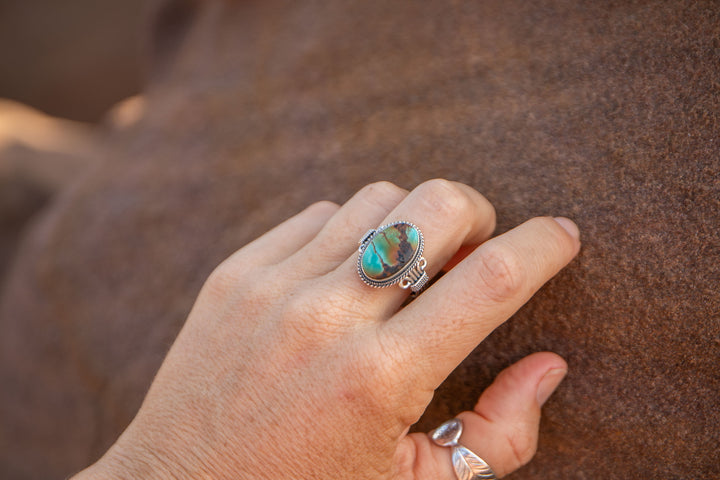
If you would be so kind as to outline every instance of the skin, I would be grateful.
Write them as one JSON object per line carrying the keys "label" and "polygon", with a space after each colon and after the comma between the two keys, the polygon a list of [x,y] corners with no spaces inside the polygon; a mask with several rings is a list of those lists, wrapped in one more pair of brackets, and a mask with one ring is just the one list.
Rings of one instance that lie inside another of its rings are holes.
{"label": "skin", "polygon": [[[489,239],[495,227],[495,209],[481,194],[466,185],[439,179],[426,182],[409,192],[384,181],[366,186],[341,207],[329,202],[316,203],[233,254],[214,271],[202,289],[184,327],[167,356],[133,422],[102,459],[73,478],[80,480],[99,478],[308,479],[456,479],[450,460],[450,449],[435,446],[425,434],[407,434],[409,427],[420,418],[435,390],[450,373],[492,330],[506,320],[576,255],[580,247],[578,228],[568,218],[535,217],[505,234]],[[567,366],[562,357],[543,351],[530,355],[503,371],[481,397],[473,410],[458,414],[465,426],[460,442],[487,461],[500,477],[529,462],[535,452],[541,407],[566,374]],[[365,285],[356,273],[357,241],[369,227],[397,220],[409,220],[421,227],[431,277],[445,265],[446,274],[403,309],[408,292],[397,287],[377,289]]]}

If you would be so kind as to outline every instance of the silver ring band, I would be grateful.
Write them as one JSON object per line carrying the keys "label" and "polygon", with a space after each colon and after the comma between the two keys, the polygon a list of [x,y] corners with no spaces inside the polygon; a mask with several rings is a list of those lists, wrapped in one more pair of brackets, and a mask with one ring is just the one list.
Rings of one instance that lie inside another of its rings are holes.
{"label": "silver ring band", "polygon": [[495,480],[497,478],[490,466],[485,461],[465,447],[458,443],[461,435],[463,426],[461,420],[456,418],[447,421],[428,434],[434,443],[442,447],[448,447],[452,448],[452,461],[454,469],[459,480]]}

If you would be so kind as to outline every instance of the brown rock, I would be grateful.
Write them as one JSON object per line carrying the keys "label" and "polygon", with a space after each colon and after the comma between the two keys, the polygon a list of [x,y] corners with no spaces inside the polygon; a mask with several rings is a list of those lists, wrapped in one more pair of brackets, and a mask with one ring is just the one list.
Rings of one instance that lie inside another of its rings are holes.
{"label": "brown rock", "polygon": [[511,478],[718,478],[720,311],[719,283],[720,123],[720,15],[715,1],[592,2],[584,1],[389,2],[348,0],[332,2],[207,2],[175,61],[147,92],[147,113],[142,122],[107,141],[107,159],[57,200],[24,244],[0,301],[0,425],[0,462],[3,478],[60,478],[98,457],[128,423],[208,272],[229,253],[315,199],[342,201],[367,182],[386,178],[408,188],[432,176],[456,179],[477,187],[497,206],[500,233],[534,215],[567,215],[578,221],[584,241],[580,257],[475,351],[446,382],[417,428],[427,430],[472,404],[478,394],[502,368],[532,351],[553,350],[568,359],[570,375],[545,407],[538,457]]}

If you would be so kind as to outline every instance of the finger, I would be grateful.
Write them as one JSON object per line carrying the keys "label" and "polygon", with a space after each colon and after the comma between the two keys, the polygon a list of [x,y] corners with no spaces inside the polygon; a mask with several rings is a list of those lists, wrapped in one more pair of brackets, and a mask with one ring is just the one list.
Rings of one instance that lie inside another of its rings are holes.
{"label": "finger", "polygon": [[[488,463],[498,477],[505,476],[530,461],[536,451],[541,407],[565,376],[567,365],[561,357],[549,352],[542,352],[528,356],[504,370],[481,396],[473,411],[463,412],[456,417],[463,421],[463,432],[459,442]],[[426,434],[413,434],[403,441],[413,443],[400,447],[416,453],[403,455],[404,469],[412,468],[418,480],[442,479],[453,480],[457,478],[452,468],[451,448],[436,446]]]}
{"label": "finger", "polygon": [[484,243],[413,302],[398,313],[381,327],[399,357],[408,360],[402,364],[412,365],[418,378],[423,380],[417,386],[426,389],[435,389],[447,376],[489,333],[513,314],[547,281],[552,277],[576,255],[580,246],[576,227],[569,219],[555,220],[550,217],[539,217],[530,220],[510,231]]}
{"label": "finger", "polygon": [[[424,238],[424,250],[423,255],[427,260],[427,272],[429,276],[435,275],[451,258],[463,244],[479,244],[490,236],[495,227],[495,212],[490,202],[474,189],[466,185],[441,179],[436,179],[425,182],[417,187],[379,223],[386,224],[400,220],[411,222],[418,226]],[[347,297],[354,299],[369,317],[378,320],[384,319],[393,314],[407,296],[408,292],[396,286],[377,289],[364,284],[357,274],[357,257],[355,253],[334,271],[327,275],[327,283],[333,285]]]}
{"label": "finger", "polygon": [[321,201],[313,204],[243,247],[225,260],[225,264],[236,263],[258,265],[272,265],[280,262],[299,250],[314,238],[322,228],[340,208],[337,204],[327,201]]}
{"label": "finger", "polygon": [[408,191],[388,182],[377,182],[366,186],[359,191],[338,210],[327,222],[314,238],[287,261],[287,267],[292,271],[302,272],[308,277],[322,275],[334,269],[358,249],[358,243],[362,235],[377,224],[408,195]]}

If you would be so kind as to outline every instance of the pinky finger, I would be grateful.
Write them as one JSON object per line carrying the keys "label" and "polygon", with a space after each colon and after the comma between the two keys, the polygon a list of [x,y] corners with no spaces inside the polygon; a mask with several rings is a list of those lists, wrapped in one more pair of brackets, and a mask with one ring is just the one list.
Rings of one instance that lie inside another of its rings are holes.
{"label": "pinky finger", "polygon": [[311,205],[237,251],[223,263],[233,264],[238,263],[244,265],[271,265],[276,264],[287,258],[312,240],[327,222],[341,208],[336,204],[329,201],[320,201]]}

